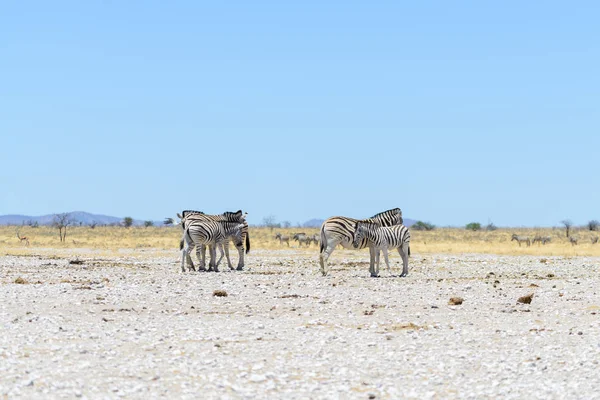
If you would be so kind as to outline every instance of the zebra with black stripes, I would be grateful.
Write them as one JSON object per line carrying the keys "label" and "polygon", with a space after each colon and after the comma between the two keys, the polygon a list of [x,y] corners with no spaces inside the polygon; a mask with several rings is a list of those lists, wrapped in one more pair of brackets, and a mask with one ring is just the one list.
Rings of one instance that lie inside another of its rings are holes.
{"label": "zebra with black stripes", "polygon": [[[190,222],[197,221],[237,222],[242,224],[242,243],[246,242],[245,253],[248,253],[250,249],[249,228],[246,219],[247,213],[243,214],[241,210],[234,212],[227,211],[222,214],[214,215],[207,215],[201,211],[189,210],[185,210],[180,214],[176,215],[181,219],[180,224],[184,232],[186,227]],[[200,263],[199,270],[205,270],[205,260],[206,246],[202,244],[196,248],[196,253]],[[244,248],[238,248],[239,256],[237,270],[243,270],[244,264]],[[223,246],[229,268],[233,269],[229,254],[229,239],[223,243]],[[183,246],[183,237],[180,243],[180,247]],[[191,258],[187,262],[191,264]]]}
{"label": "zebra with black stripes", "polygon": [[[230,222],[208,220],[198,220],[188,221],[184,229],[183,239],[179,246],[182,251],[182,257],[181,262],[182,272],[185,272],[186,261],[192,270],[195,270],[190,254],[194,247],[204,245],[209,247],[210,260],[209,271],[213,271],[218,272],[218,266],[224,255],[224,246],[231,238],[242,256],[244,251],[242,230],[245,224],[237,222]],[[218,247],[222,256],[216,261],[216,250]],[[246,240],[247,250],[249,247],[249,237],[246,235]],[[203,265],[199,270],[204,270]],[[230,269],[234,268],[229,264]]]}
{"label": "zebra with black stripes", "polygon": [[[366,222],[378,224],[382,226],[387,226],[400,225],[403,223],[402,212],[399,208],[394,208],[377,214],[368,219],[362,220],[346,217],[338,216],[327,219],[322,225],[320,233],[320,270],[324,277],[327,275],[327,263],[328,259],[335,248],[339,244],[348,249],[354,249],[353,242],[354,242],[356,227],[358,222]],[[368,240],[364,237],[356,248],[361,249],[367,247]],[[370,254],[370,269],[373,274],[374,264],[374,253],[371,249]]]}
{"label": "zebra with black stripes", "polygon": [[406,226],[402,225],[395,225],[387,227],[383,227],[377,224],[370,223],[358,222],[353,243],[354,248],[359,248],[363,240],[366,239],[370,248],[375,252],[375,267],[371,272],[371,276],[379,277],[380,252],[383,252],[384,257],[387,267],[388,273],[391,273],[388,256],[388,249],[397,249],[403,261],[403,270],[400,276],[405,277],[408,273],[408,258],[410,254],[410,232]]}

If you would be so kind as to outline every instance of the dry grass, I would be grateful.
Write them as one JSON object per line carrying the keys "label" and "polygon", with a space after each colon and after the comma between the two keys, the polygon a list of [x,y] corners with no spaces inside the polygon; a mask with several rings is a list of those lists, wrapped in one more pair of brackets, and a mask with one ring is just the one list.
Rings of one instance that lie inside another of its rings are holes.
{"label": "dry grass", "polygon": [[[411,231],[411,253],[416,254],[459,253],[477,253],[513,255],[564,256],[600,256],[600,243],[592,245],[591,238],[599,234],[585,230],[575,231],[573,235],[579,237],[579,245],[571,246],[562,229],[542,228],[499,229],[489,232],[484,231],[474,232],[456,228],[440,228],[432,231]],[[90,249],[111,254],[121,249],[141,249],[146,251],[178,249],[181,232],[178,227],[133,227],[129,228],[115,227],[69,227],[65,244],[59,242],[57,229],[49,227],[19,227],[20,235],[29,237],[31,246],[27,247],[16,237],[16,226],[1,226],[0,231],[0,247],[10,254],[29,254],[36,248],[57,249]],[[279,232],[291,237],[294,233],[303,232],[311,236],[320,230],[316,228],[290,228],[284,229],[250,228],[251,249],[288,249],[287,243],[280,244],[274,237]],[[520,246],[510,238],[513,233],[533,237],[537,235],[553,237],[551,243],[543,245]],[[318,253],[318,246],[312,244],[306,251]],[[291,240],[289,249],[298,249],[299,243]]]}

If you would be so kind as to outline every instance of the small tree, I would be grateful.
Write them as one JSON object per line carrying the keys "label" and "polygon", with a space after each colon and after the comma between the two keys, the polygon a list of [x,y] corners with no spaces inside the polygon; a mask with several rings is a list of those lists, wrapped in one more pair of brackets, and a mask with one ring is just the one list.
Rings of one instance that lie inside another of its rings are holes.
{"label": "small tree", "polygon": [[93,229],[97,226],[98,223],[96,221],[92,221],[89,225],[90,228]]}
{"label": "small tree", "polygon": [[562,224],[565,226],[566,232],[566,236],[567,238],[570,237],[570,230],[573,225],[572,221],[568,219],[564,219],[566,220],[562,220],[561,223]]}
{"label": "small tree", "polygon": [[600,226],[600,222],[596,220],[592,220],[588,222],[587,226],[590,231],[597,231]]}
{"label": "small tree", "polygon": [[169,217],[167,218],[165,218],[163,222],[163,225],[168,226],[170,226],[174,224],[174,219]]}
{"label": "small tree", "polygon": [[276,221],[276,217],[274,215],[270,215],[263,218],[263,225],[269,228],[270,228],[271,232],[275,227],[280,227],[280,223],[279,225]]}
{"label": "small tree", "polygon": [[481,224],[476,222],[474,222],[467,224],[465,227],[465,229],[475,231],[477,231],[481,229]]}
{"label": "small tree", "polygon": [[70,220],[70,213],[64,213],[60,214],[55,214],[52,225],[59,230],[59,237],[61,242],[65,242],[66,238],[67,231],[67,227],[72,224],[73,221]]}
{"label": "small tree", "polygon": [[131,227],[133,224],[133,219],[130,217],[125,217],[123,220],[123,226],[127,228]]}
{"label": "small tree", "polygon": [[435,229],[435,225],[434,225],[430,223],[421,221],[418,221],[412,225],[411,228],[412,230],[423,231],[430,231],[434,229]]}
{"label": "small tree", "polygon": [[497,227],[491,222],[490,221],[486,227],[485,226],[486,231],[493,231],[497,230]]}
{"label": "small tree", "polygon": [[149,221],[144,221],[144,225],[145,227],[149,227],[154,226],[154,225],[153,221],[147,220]]}
{"label": "small tree", "polygon": [[281,224],[282,227],[285,228],[289,228],[291,225],[292,224],[288,221],[283,221]]}

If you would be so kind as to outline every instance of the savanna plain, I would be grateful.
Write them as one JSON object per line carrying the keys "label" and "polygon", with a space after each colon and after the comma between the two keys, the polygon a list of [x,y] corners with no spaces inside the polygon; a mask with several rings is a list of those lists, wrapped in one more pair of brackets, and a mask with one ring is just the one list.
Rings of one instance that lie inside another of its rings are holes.
{"label": "savanna plain", "polygon": [[[68,227],[66,240],[60,243],[57,230],[50,227],[19,227],[19,236],[28,238],[29,246],[16,236],[17,227],[0,227],[0,398],[191,398],[220,399],[256,398],[315,399],[481,398],[600,399],[600,244],[591,242],[598,232],[574,231],[578,244],[571,244],[562,229],[499,229],[491,232],[441,228],[430,231],[412,231],[409,276],[400,279],[401,260],[397,253],[391,253],[391,275],[382,262],[379,279],[369,277],[367,251],[336,249],[329,260],[329,276],[319,274],[318,245],[301,246],[295,241],[280,244],[274,234],[318,233],[318,229],[250,228],[251,246],[243,271],[229,271],[224,259],[219,272],[181,272],[179,246],[180,232],[178,227]],[[520,245],[511,236],[551,236],[548,244]],[[237,251],[231,251],[234,267],[237,262]]]}

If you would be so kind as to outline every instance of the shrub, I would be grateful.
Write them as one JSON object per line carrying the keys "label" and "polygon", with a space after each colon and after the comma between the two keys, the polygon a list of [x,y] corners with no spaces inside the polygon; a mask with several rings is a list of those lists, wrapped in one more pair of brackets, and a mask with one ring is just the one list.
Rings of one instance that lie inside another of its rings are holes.
{"label": "shrub", "polygon": [[434,225],[430,223],[421,221],[418,221],[412,225],[411,228],[412,230],[423,231],[430,231],[434,229],[435,229],[435,225]]}
{"label": "shrub", "polygon": [[133,223],[133,219],[130,217],[125,217],[123,220],[123,226],[127,228],[131,227]]}
{"label": "shrub", "polygon": [[590,231],[597,231],[600,226],[600,222],[596,220],[592,220],[588,222],[587,226]]}
{"label": "shrub", "polygon": [[476,222],[471,222],[465,226],[465,229],[475,231],[477,231],[481,229],[481,224]]}
{"label": "shrub", "polygon": [[486,231],[494,231],[498,229],[491,221],[486,227]]}
{"label": "shrub", "polygon": [[147,220],[149,221],[144,221],[144,226],[146,227],[150,227],[154,225],[153,221]]}

